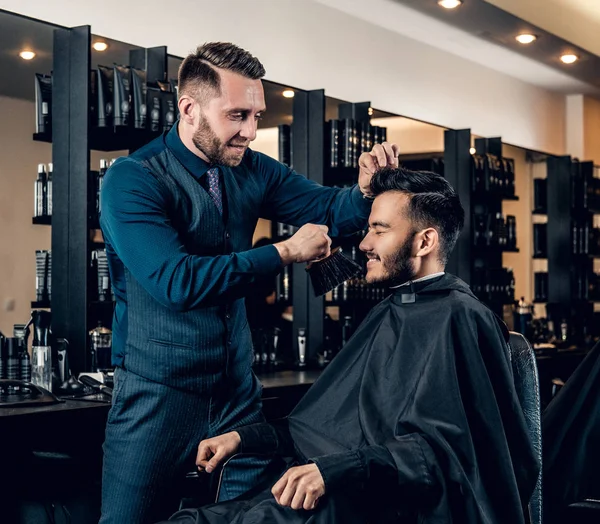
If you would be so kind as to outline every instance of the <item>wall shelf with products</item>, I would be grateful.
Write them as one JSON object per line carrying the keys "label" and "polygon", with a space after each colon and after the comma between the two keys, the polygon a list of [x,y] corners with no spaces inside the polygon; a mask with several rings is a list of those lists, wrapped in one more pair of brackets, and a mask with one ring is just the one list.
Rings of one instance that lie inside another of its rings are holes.
{"label": "wall shelf with products", "polygon": [[32,224],[37,225],[45,225],[50,226],[52,223],[52,217],[47,215],[46,216],[42,216],[32,217]]}
{"label": "wall shelf with products", "polygon": [[593,306],[600,297],[600,275],[595,271],[594,262],[600,252],[600,224],[597,219],[600,206],[600,180],[593,162],[580,162],[568,156],[547,158],[547,179],[535,179],[534,208],[539,211],[545,207],[547,215],[547,224],[534,224],[534,258],[548,258],[548,271],[535,273],[535,303],[546,303],[547,317],[557,339],[563,343],[571,343],[581,347],[589,346],[594,339],[600,335],[600,315]]}
{"label": "wall shelf with products", "polygon": [[51,307],[51,303],[48,299],[48,301],[32,301],[31,304],[31,308],[34,309],[50,309]]}
{"label": "wall shelf with products", "polygon": [[[137,129],[123,126],[116,128],[96,128],[91,130],[89,138],[90,149],[96,151],[109,152],[136,149],[157,137],[162,133],[162,129],[154,132],[146,129]],[[34,133],[33,140],[38,141],[52,143],[52,134],[48,133]]]}
{"label": "wall shelf with products", "polygon": [[445,130],[444,135],[444,151],[411,155],[400,155],[400,164],[410,169],[433,171],[445,177],[457,191],[465,212],[465,225],[447,265],[447,271],[456,275],[470,285],[476,295],[493,310],[501,315],[505,306],[514,302],[514,279],[511,271],[503,268],[502,253],[519,253],[516,238],[516,221],[514,216],[503,217],[502,200],[519,201],[514,192],[514,161],[502,157],[502,144],[499,138],[475,140],[476,150],[474,154],[470,154],[471,134],[468,130]]}
{"label": "wall shelf with products", "polygon": [[[129,52],[129,66],[99,67],[92,70],[91,55],[91,30],[89,26],[54,29],[53,75],[50,82],[51,90],[39,93],[45,100],[36,100],[39,114],[43,101],[46,109],[45,118],[38,118],[38,128],[33,136],[34,141],[52,142],[52,155],[55,172],[52,218],[41,216],[33,218],[34,223],[52,223],[52,292],[50,296],[53,332],[56,337],[69,339],[70,345],[70,362],[74,373],[90,370],[92,358],[89,349],[88,332],[100,321],[110,328],[113,307],[104,244],[96,241],[90,231],[99,228],[98,213],[99,207],[98,196],[103,172],[108,166],[101,163],[99,171],[90,171],[90,151],[134,151],[170,127],[176,119],[175,85],[167,79],[167,48],[133,49]],[[32,302],[32,307],[41,307],[44,301]],[[159,107],[158,113],[149,109]]]}

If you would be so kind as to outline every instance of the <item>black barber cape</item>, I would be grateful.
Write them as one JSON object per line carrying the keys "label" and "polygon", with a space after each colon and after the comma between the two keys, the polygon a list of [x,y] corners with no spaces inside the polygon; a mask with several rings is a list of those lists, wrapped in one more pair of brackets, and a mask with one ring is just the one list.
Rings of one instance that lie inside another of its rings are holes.
{"label": "black barber cape", "polygon": [[549,524],[562,524],[569,521],[565,512],[569,504],[580,502],[587,498],[600,499],[600,342],[590,352],[545,410],[542,417],[543,461],[544,523]]}
{"label": "black barber cape", "polygon": [[280,507],[269,493],[276,477],[263,492],[244,501],[234,501],[176,514],[172,520],[193,523],[271,523],[352,524],[357,523],[492,524],[523,524],[523,511],[534,488],[539,470],[514,388],[507,344],[508,332],[496,316],[476,299],[466,284],[450,274],[399,288],[373,309],[338,356],[329,365],[287,419],[287,428],[261,424],[241,428],[243,452],[293,449],[300,463],[314,461],[325,479],[326,493],[313,512]]}

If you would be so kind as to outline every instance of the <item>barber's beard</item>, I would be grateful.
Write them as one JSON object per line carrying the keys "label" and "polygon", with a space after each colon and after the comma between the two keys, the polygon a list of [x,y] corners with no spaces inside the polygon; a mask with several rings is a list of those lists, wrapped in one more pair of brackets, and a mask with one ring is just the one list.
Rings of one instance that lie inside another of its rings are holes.
{"label": "barber's beard", "polygon": [[237,142],[233,139],[226,144],[221,141],[213,130],[206,118],[202,118],[198,127],[195,131],[192,137],[192,141],[196,148],[206,156],[211,164],[215,164],[224,166],[233,167],[239,165],[243,156],[231,151],[228,146],[233,142],[237,144],[243,141],[239,139]]}
{"label": "barber's beard", "polygon": [[415,279],[416,273],[412,256],[411,256],[414,238],[417,231],[411,233],[395,254],[382,261],[385,271],[385,275],[382,279],[388,287],[396,286]]}

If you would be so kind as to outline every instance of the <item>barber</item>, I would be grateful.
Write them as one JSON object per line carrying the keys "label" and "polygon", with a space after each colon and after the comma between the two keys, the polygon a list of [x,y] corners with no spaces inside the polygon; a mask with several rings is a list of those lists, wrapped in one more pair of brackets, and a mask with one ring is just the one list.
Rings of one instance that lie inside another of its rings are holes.
{"label": "barber", "polygon": [[[131,155],[116,161],[105,176],[102,192],[101,223],[116,300],[113,324],[113,363],[116,367],[113,402],[108,419],[104,449],[101,524],[141,524],[161,520],[177,509],[177,480],[194,468],[197,442],[261,420],[261,386],[252,372],[252,343],[243,301],[245,290],[259,278],[276,274],[287,264],[312,260],[330,254],[330,235],[343,236],[364,228],[370,211],[369,181],[376,166],[396,165],[397,148],[388,144],[377,146],[359,175],[359,185],[345,189],[324,188],[269,157],[248,149],[256,136],[257,124],[266,109],[262,81],[265,71],[261,63],[248,52],[230,43],[207,43],[184,60],[179,71],[179,121],[171,130]],[[233,499],[257,483],[266,464],[252,458],[230,473],[221,491],[221,500]],[[301,227],[293,237],[277,244],[251,249],[252,236],[259,217]]]}

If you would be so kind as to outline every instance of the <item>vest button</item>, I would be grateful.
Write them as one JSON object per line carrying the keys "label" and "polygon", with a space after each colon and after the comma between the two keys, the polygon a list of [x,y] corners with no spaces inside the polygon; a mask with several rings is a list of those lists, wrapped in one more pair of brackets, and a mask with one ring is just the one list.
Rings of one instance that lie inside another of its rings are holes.
{"label": "vest button", "polygon": [[231,314],[227,313],[225,314],[225,318],[229,320],[231,318]]}
{"label": "vest button", "polygon": [[225,236],[228,240],[230,237],[230,233],[227,232],[225,235]]}

